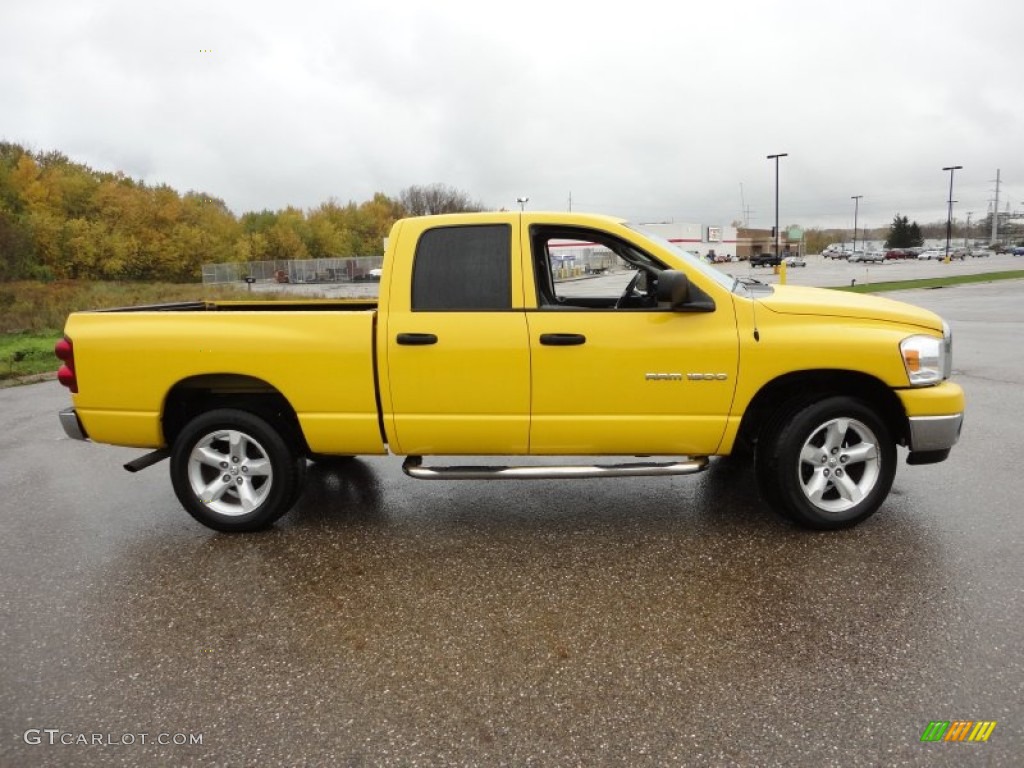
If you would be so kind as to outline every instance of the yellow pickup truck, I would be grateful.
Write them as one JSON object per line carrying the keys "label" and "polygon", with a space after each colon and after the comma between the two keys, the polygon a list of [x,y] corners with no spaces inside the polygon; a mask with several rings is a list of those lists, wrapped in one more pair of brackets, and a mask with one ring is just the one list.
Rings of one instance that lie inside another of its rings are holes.
{"label": "yellow pickup truck", "polygon": [[[709,456],[749,455],[764,499],[775,510],[807,528],[834,529],[859,523],[883,504],[895,476],[898,445],[909,449],[908,464],[942,462],[959,438],[964,408],[963,390],[950,380],[952,345],[949,327],[934,313],[900,302],[822,289],[774,286],[725,274],[652,234],[618,219],[587,214],[501,212],[410,218],[396,222],[388,240],[378,299],[277,302],[205,302],[72,313],[58,347],[59,379],[72,393],[73,406],[59,413],[68,436],[155,450],[125,466],[132,472],[169,457],[172,486],[182,505],[198,521],[220,531],[251,531],[271,525],[299,496],[307,460],[328,456],[402,454],[406,474],[421,479],[591,478],[695,473],[707,468]],[[423,456],[576,457],[486,466],[424,463]],[[581,458],[618,456],[611,464]]]}

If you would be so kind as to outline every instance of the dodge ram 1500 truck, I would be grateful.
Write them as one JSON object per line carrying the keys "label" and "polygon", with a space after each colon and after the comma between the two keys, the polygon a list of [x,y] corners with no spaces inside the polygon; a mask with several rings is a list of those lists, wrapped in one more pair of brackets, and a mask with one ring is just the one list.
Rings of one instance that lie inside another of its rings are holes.
{"label": "dodge ram 1500 truck", "polygon": [[[950,380],[952,343],[949,327],[933,313],[904,303],[824,289],[769,285],[727,275],[661,239],[618,219],[586,214],[500,212],[408,218],[394,224],[386,250],[379,299],[278,302],[204,302],[73,313],[57,346],[60,382],[71,391],[73,404],[59,419],[70,437],[156,450],[126,465],[133,472],[169,456],[172,488],[188,513],[217,531],[250,531],[270,525],[297,501],[308,458],[385,454],[405,455],[404,472],[420,479],[588,478],[696,473],[708,467],[708,456],[749,455],[762,496],[775,510],[808,528],[835,529],[859,523],[877,510],[893,484],[899,445],[909,449],[908,464],[942,462],[959,438],[964,408],[963,390]],[[424,465],[427,456],[577,456],[488,466]],[[596,464],[580,456],[637,456],[636,462]]]}

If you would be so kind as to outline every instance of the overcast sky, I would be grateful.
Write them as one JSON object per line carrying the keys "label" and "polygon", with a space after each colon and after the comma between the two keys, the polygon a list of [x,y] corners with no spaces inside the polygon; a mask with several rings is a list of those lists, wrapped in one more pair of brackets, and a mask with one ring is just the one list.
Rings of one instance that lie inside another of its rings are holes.
{"label": "overcast sky", "polygon": [[726,224],[743,216],[744,199],[752,226],[770,226],[774,215],[774,166],[766,154],[789,153],[780,162],[780,223],[851,227],[855,195],[860,195],[860,225],[886,225],[898,210],[921,222],[945,219],[950,165],[963,165],[954,180],[955,216],[984,216],[994,192],[996,169],[1002,170],[1001,208],[1024,209],[1024,3],[1019,0],[745,1],[688,2],[525,0],[505,3],[455,0],[366,2],[131,0],[1,0],[0,138],[39,150],[58,150],[91,167],[220,197],[236,212],[365,200],[379,191],[395,196],[406,186],[439,182],[460,188],[489,207],[516,207],[516,197],[529,197],[529,209],[572,209],[602,212],[640,221],[685,221]]}

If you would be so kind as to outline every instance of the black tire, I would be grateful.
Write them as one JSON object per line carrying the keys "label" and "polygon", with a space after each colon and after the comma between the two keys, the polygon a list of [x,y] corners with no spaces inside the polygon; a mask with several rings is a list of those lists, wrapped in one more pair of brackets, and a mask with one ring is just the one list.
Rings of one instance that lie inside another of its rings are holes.
{"label": "black tire", "polygon": [[292,447],[270,423],[249,412],[232,409],[218,409],[197,416],[182,429],[174,443],[170,463],[171,482],[178,499],[192,517],[207,527],[224,532],[246,532],[260,530],[271,525],[291,508],[300,491],[300,461]]}
{"label": "black tire", "polygon": [[897,448],[887,425],[865,402],[847,396],[831,396],[808,405],[792,406],[780,412],[768,426],[758,442],[756,459],[758,480],[764,498],[778,512],[804,527],[821,530],[831,530],[851,527],[873,514],[887,497],[895,477]]}

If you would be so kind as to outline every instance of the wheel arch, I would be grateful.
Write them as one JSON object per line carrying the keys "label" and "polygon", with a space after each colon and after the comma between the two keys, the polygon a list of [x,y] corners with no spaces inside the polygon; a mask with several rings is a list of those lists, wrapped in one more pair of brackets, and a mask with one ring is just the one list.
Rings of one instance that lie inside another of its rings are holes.
{"label": "wheel arch", "polygon": [[291,443],[298,452],[307,455],[309,451],[296,412],[284,395],[268,382],[254,376],[230,373],[217,373],[192,376],[177,382],[168,392],[164,400],[161,416],[161,426],[165,443],[170,446],[187,423],[200,414],[219,408],[229,408],[246,411],[262,418],[280,430],[283,438]]}
{"label": "wheel arch", "polygon": [[904,408],[894,391],[886,384],[873,376],[858,371],[837,369],[822,369],[791,372],[778,377],[762,386],[746,407],[737,436],[737,444],[746,447],[754,446],[762,430],[780,410],[801,402],[808,402],[832,396],[848,396],[864,401],[876,410],[898,444],[906,446],[908,438],[908,424]]}

